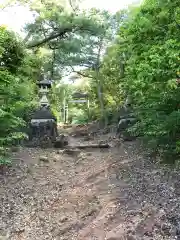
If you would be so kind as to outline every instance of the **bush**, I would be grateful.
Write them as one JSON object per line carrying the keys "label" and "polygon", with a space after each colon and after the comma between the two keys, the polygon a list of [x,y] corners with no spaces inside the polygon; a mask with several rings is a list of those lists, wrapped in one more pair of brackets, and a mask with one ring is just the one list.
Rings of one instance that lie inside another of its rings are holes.
{"label": "bush", "polygon": [[[179,157],[180,150],[179,146],[180,128],[180,101],[179,86],[176,80],[178,71],[180,73],[179,64],[180,35],[179,28],[179,0],[166,1],[162,0],[157,1],[151,0],[145,0],[141,6],[131,11],[127,12],[127,17],[122,20],[117,40],[114,46],[114,51],[110,49],[111,54],[104,64],[104,72],[108,71],[110,65],[110,75],[106,84],[108,84],[114,81],[120,81],[114,86],[121,89],[122,95],[128,95],[132,100],[132,105],[136,118],[140,120],[132,127],[131,131],[136,135],[144,136],[150,146],[157,150],[162,157],[171,156],[171,160]],[[120,65],[124,65],[121,70]]]}
{"label": "bush", "polygon": [[[3,27],[0,27],[0,87],[0,97],[1,95],[0,104],[1,102],[0,111],[0,147],[17,143],[18,141],[27,135],[20,131],[25,127],[30,118],[31,113],[35,107],[36,103],[35,92],[35,85],[32,80],[32,72],[29,76],[26,71],[27,67],[26,59],[28,59],[28,64],[29,64],[31,54],[27,54],[23,45],[21,41],[17,38],[13,32],[7,30]],[[5,163],[7,161],[3,160],[1,162]]]}

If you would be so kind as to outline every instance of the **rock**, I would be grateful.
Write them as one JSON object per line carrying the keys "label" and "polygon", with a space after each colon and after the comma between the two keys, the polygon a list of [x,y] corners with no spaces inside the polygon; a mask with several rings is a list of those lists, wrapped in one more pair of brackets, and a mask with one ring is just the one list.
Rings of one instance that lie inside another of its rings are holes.
{"label": "rock", "polygon": [[86,155],[87,156],[92,156],[92,153],[91,152],[87,152]]}
{"label": "rock", "polygon": [[80,152],[78,157],[80,157],[78,158],[83,160],[86,159],[87,154],[86,154],[82,152]]}
{"label": "rock", "polygon": [[153,236],[152,232],[148,231],[147,230],[144,234],[145,236],[152,237]]}
{"label": "rock", "polygon": [[45,162],[49,162],[49,160],[47,156],[41,156],[40,155],[39,160]]}
{"label": "rock", "polygon": [[90,134],[89,135],[84,137],[84,141],[89,141],[94,139]]}
{"label": "rock", "polygon": [[25,228],[24,227],[20,227],[16,229],[15,228],[15,232],[19,234],[25,232]]}
{"label": "rock", "polygon": [[107,144],[108,141],[106,140],[100,140],[98,143],[102,145],[103,144]]}
{"label": "rock", "polygon": [[118,128],[117,131],[118,133],[124,131],[125,130],[130,126],[137,122],[138,121],[134,118],[132,118],[128,117],[130,118],[126,118],[120,119],[120,120],[118,124]]}
{"label": "rock", "polygon": [[136,240],[136,238],[132,235],[128,235],[127,238],[127,240]]}
{"label": "rock", "polygon": [[44,186],[48,185],[48,181],[44,180],[45,181],[40,182],[40,185]]}
{"label": "rock", "polygon": [[167,223],[164,223],[161,227],[162,234],[163,233],[166,235],[170,235],[171,227],[171,225]]}
{"label": "rock", "polygon": [[63,154],[64,152],[64,150],[59,150],[55,153],[59,154]]}
{"label": "rock", "polygon": [[76,149],[65,149],[64,148],[63,153],[74,156],[75,154],[77,156],[80,152],[80,150]]}
{"label": "rock", "polygon": [[19,151],[19,147],[15,146],[12,146],[11,149],[12,152],[18,152]]}
{"label": "rock", "polygon": [[127,132],[127,129],[135,124],[137,121],[136,117],[134,117],[134,115],[130,106],[129,103],[125,102],[125,103],[119,110],[119,121],[116,134],[117,136],[122,137],[123,140],[127,141],[131,141],[135,139],[135,137],[131,137],[130,135],[131,134]]}
{"label": "rock", "polygon": [[61,135],[57,137],[55,142],[54,145],[55,148],[62,148],[68,145],[68,137],[62,134],[63,135]]}
{"label": "rock", "polygon": [[67,221],[69,219],[65,216],[64,216],[60,218],[60,222],[63,223]]}

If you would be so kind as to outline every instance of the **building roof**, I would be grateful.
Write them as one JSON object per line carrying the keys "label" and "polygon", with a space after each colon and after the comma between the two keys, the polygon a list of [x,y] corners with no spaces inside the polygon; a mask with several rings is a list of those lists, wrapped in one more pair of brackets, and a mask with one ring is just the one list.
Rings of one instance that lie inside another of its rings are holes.
{"label": "building roof", "polygon": [[75,98],[83,98],[88,97],[88,93],[87,93],[76,92],[72,94],[72,97]]}

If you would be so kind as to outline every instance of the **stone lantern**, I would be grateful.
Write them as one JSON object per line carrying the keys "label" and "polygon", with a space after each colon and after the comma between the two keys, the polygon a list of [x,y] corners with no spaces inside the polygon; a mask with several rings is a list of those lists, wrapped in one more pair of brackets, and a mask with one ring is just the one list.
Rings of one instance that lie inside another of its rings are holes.
{"label": "stone lantern", "polygon": [[40,106],[39,107],[34,113],[31,119],[31,121],[30,125],[31,131],[29,139],[35,143],[32,145],[37,146],[48,145],[48,147],[53,144],[56,140],[57,134],[57,120],[50,108],[50,104],[47,97],[49,90],[50,92],[51,86],[51,81],[45,79],[38,82],[37,85],[39,88],[39,92],[40,98],[39,102]]}
{"label": "stone lantern", "polygon": [[39,88],[39,94],[41,95],[40,104],[42,106],[49,106],[49,102],[47,96],[48,93],[51,88],[51,84],[52,84],[50,80],[41,80],[43,81],[39,81],[37,84],[37,85]]}

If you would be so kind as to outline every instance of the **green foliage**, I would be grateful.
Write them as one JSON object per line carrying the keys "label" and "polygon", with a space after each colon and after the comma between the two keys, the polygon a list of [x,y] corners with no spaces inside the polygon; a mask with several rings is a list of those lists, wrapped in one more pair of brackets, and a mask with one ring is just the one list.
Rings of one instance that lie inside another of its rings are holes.
{"label": "green foliage", "polygon": [[[99,71],[103,54],[106,48],[115,37],[119,24],[126,13],[123,11],[115,15],[113,15],[106,11],[102,11],[94,9],[84,11],[76,9],[76,11],[68,8],[64,1],[57,2],[53,0],[49,1],[41,1],[37,0],[33,3],[29,3],[30,8],[35,12],[35,22],[27,25],[26,26],[27,37],[25,38],[26,46],[31,49],[34,49],[40,56],[44,50],[45,54],[43,58],[43,71],[51,78],[56,81],[60,80],[62,76],[68,72],[75,72],[80,76],[86,76],[91,79],[91,87],[93,94],[94,100],[93,106],[96,108],[100,106],[100,110],[96,111],[95,115],[99,115],[100,111],[103,118],[105,112],[104,107],[104,103],[115,100],[110,97],[105,98],[106,92],[103,96],[103,80],[100,75]],[[54,96],[58,94],[57,90],[53,92],[51,101],[53,105],[54,110],[59,111],[60,109],[54,106],[57,101],[60,107],[62,104],[63,99],[59,102],[58,97]],[[77,72],[77,67],[80,68]],[[59,96],[63,95],[61,92]]]}
{"label": "green foliage", "polygon": [[[17,129],[28,121],[30,113],[36,107],[37,101],[35,84],[41,70],[55,80],[59,82],[65,73],[73,71],[83,78],[82,86],[62,84],[58,87],[53,86],[50,96],[53,111],[60,121],[61,111],[64,101],[71,100],[73,91],[88,91],[90,95],[90,109],[89,116],[91,120],[99,119],[106,115],[109,123],[117,121],[119,109],[128,95],[132,99],[133,112],[139,120],[130,130],[135,135],[144,136],[153,149],[158,150],[161,155],[179,157],[180,149],[180,101],[179,86],[176,80],[177,74],[180,70],[179,66],[180,32],[179,10],[179,0],[163,1],[145,0],[141,6],[132,7],[125,11],[121,11],[114,15],[94,9],[85,12],[73,9],[64,1],[41,1],[37,0],[28,4],[35,14],[35,22],[26,26],[27,36],[24,40],[24,43],[11,32],[2,27],[0,29],[0,94],[1,98],[0,119],[0,145],[8,143],[19,137]],[[69,103],[69,116],[74,121],[80,123],[87,122],[87,106]],[[78,72],[76,66],[81,67]],[[23,4],[28,2],[21,0]],[[25,45],[29,50],[25,49]]]}
{"label": "green foliage", "polygon": [[[31,110],[35,108],[37,104],[35,96],[35,84],[34,82],[37,76],[38,68],[37,60],[35,61],[32,53],[27,53],[25,48],[20,39],[17,38],[13,32],[9,31],[5,27],[0,27],[0,100],[1,104],[0,109],[0,146],[5,146],[15,144],[19,142],[19,140],[26,137],[26,134],[21,131],[28,121],[30,117]],[[0,163],[4,163],[8,161],[2,159]],[[36,66],[34,65],[36,61]]]}
{"label": "green foliage", "polygon": [[[99,22],[96,17],[96,12],[79,11],[77,12],[72,11],[68,11],[66,6],[62,2],[58,2],[53,0],[49,1],[38,1],[34,4],[30,4],[31,9],[36,13],[36,17],[35,22],[26,26],[26,30],[28,33],[28,39],[30,35],[31,37],[27,43],[28,47],[32,48],[33,47],[37,47],[45,45],[52,49],[62,49],[62,51],[67,51],[71,52],[76,51],[77,53],[77,48],[79,43],[78,36],[96,35],[103,31],[103,26],[100,26]],[[75,40],[75,44],[72,44],[73,39]],[[66,41],[68,42],[66,45]]]}
{"label": "green foliage", "polygon": [[168,156],[171,154],[179,155],[180,117],[179,105],[180,99],[179,88],[176,79],[179,68],[180,30],[177,17],[179,10],[179,0],[165,1],[162,0],[158,1],[148,0],[143,3],[141,7],[128,12],[128,17],[124,19],[120,27],[118,37],[115,44],[108,50],[101,70],[105,77],[105,84],[109,86],[109,92],[117,90],[118,95],[126,97],[128,94],[132,99],[132,103],[136,117],[141,120],[131,130],[140,135],[144,135],[148,141],[159,153]]}
{"label": "green foliage", "polygon": [[11,166],[12,163],[10,159],[6,157],[0,156],[0,166],[5,166],[3,165]]}
{"label": "green foliage", "polygon": [[19,45],[14,33],[6,30],[4,27],[0,27],[0,65],[3,70],[6,70],[10,72],[11,73],[16,73],[17,69],[17,66],[20,65],[24,55],[24,49],[20,44]]}
{"label": "green foliage", "polygon": [[85,115],[85,112],[81,110],[81,111],[77,109],[74,109],[74,111],[75,111],[73,115],[72,124],[86,124],[88,121],[88,117],[86,113]]}

